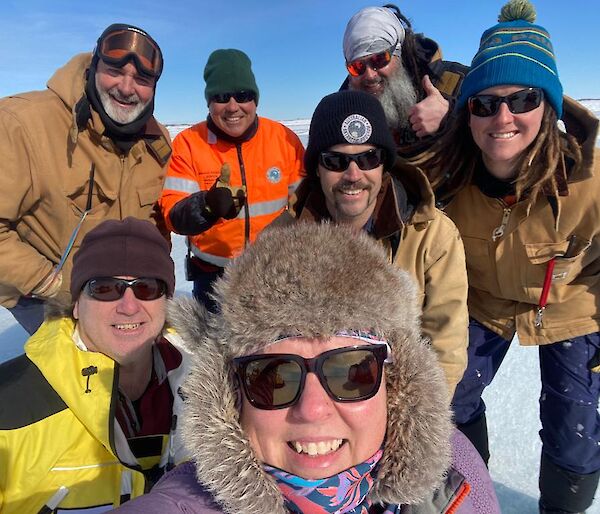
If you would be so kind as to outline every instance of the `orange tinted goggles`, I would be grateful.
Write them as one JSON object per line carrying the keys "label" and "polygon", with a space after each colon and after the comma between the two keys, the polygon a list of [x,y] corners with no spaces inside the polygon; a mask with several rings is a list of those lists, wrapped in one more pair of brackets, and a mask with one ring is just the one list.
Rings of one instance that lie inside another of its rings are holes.
{"label": "orange tinted goggles", "polygon": [[396,45],[396,43],[389,48],[381,52],[370,55],[364,58],[354,60],[345,64],[350,75],[356,77],[365,73],[368,65],[375,71],[382,68],[383,68],[389,64],[392,58]]}
{"label": "orange tinted goggles", "polygon": [[163,61],[161,52],[157,44],[145,34],[131,29],[125,29],[113,32],[104,37],[100,43],[97,51],[100,58],[108,64],[120,66],[124,65],[128,60],[133,59],[139,71],[150,76],[158,76],[162,71]]}

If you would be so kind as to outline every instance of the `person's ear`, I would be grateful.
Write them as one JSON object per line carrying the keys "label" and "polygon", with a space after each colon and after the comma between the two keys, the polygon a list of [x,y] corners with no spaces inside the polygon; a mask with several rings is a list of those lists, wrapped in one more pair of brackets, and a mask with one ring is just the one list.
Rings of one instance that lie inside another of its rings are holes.
{"label": "person's ear", "polygon": [[78,319],[78,308],[79,300],[77,300],[74,305],[73,308],[73,317],[74,319]]}

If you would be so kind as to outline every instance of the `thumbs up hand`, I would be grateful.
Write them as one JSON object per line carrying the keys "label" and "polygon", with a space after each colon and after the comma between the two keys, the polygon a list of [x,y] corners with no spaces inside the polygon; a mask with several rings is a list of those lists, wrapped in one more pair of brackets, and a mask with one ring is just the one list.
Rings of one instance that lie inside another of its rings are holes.
{"label": "thumbs up hand", "polygon": [[449,109],[449,102],[432,83],[428,75],[424,75],[422,85],[426,95],[424,99],[411,108],[409,112],[409,119],[413,130],[418,137],[422,137],[436,133],[438,131],[442,121]]}
{"label": "thumbs up hand", "polygon": [[220,175],[211,188],[206,194],[205,199],[205,210],[211,215],[217,218],[232,219],[237,216],[246,201],[246,190],[245,186],[230,186],[231,169],[229,163],[224,163],[221,168]]}

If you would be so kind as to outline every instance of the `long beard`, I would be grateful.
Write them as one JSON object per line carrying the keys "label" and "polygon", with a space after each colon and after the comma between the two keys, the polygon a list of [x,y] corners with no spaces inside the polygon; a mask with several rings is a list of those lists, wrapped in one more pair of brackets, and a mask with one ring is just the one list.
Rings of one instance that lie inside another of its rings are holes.
{"label": "long beard", "polygon": [[[146,102],[141,102],[139,96],[134,93],[128,96],[122,96],[116,87],[107,90],[102,88],[96,78],[96,89],[101,103],[107,115],[114,121],[121,124],[127,124],[136,120],[144,110],[148,104],[150,100]],[[127,103],[135,103],[134,109],[124,109],[115,104],[114,99]]]}
{"label": "long beard", "polygon": [[409,119],[409,111],[417,102],[418,97],[416,89],[409,75],[403,66],[399,66],[393,75],[386,79],[386,83],[383,93],[378,97],[385,113],[388,124],[391,129],[400,131],[411,127]]}

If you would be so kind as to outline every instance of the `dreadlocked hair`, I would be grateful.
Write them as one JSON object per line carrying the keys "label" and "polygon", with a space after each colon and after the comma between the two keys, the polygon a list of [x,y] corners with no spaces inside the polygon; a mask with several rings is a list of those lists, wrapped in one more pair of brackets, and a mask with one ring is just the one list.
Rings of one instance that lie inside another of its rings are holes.
{"label": "dreadlocked hair", "polygon": [[433,73],[429,68],[429,64],[420,54],[418,40],[425,39],[424,34],[414,32],[411,22],[400,10],[395,4],[385,4],[383,7],[391,10],[396,16],[402,25],[405,31],[405,37],[402,43],[401,60],[403,66],[412,80],[414,86],[419,96],[418,101],[422,100],[425,97],[422,86],[422,82],[424,75]]}
{"label": "dreadlocked hair", "polygon": [[[582,160],[581,148],[576,139],[558,128],[556,113],[550,106],[546,105],[538,134],[532,143],[521,156],[516,167],[515,192],[517,201],[527,196],[530,207],[534,203],[539,193],[543,190],[546,194],[559,195],[556,172],[564,163],[565,158],[571,162],[571,172],[578,168]],[[424,156],[413,162],[423,168],[429,179],[439,201],[448,200],[471,181],[476,167],[480,161],[481,151],[474,141],[468,126],[469,111],[465,107],[457,116],[453,124]]]}

